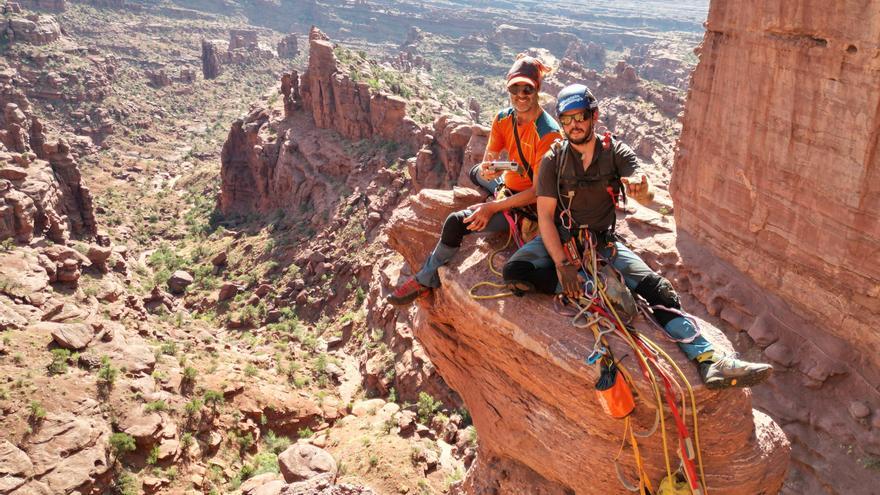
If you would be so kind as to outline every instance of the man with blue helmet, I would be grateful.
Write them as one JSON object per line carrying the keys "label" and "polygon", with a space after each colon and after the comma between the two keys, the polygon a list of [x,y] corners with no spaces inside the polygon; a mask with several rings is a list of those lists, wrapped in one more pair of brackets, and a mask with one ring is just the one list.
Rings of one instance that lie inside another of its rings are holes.
{"label": "man with blue helmet", "polygon": [[690,359],[698,363],[701,377],[708,388],[747,387],[761,382],[772,374],[772,365],[746,362],[730,356],[716,356],[711,343],[699,334],[693,322],[682,313],[679,297],[669,281],[650,269],[641,258],[628,248],[614,232],[616,204],[627,195],[640,202],[649,201],[653,196],[650,183],[641,170],[635,154],[630,147],[607,134],[600,136],[594,131],[599,115],[598,102],[587,87],[581,84],[574,84],[561,89],[557,99],[557,116],[566,138],[560,145],[555,146],[544,156],[536,182],[538,217],[540,236],[525,245],[513,255],[504,267],[504,279],[515,292],[537,291],[547,293],[562,293],[575,299],[583,295],[583,280],[579,265],[571,262],[573,252],[582,253],[587,242],[595,243],[597,255],[613,266],[622,276],[628,288],[645,299],[655,309],[654,316]]}

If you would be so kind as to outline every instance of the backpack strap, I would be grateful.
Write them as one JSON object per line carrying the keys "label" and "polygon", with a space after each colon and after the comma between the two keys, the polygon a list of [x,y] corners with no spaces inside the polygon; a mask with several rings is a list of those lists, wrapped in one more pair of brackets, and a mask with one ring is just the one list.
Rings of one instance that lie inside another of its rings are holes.
{"label": "backpack strap", "polygon": [[522,163],[525,168],[530,181],[532,184],[534,180],[533,175],[533,171],[528,161],[525,157],[521,145],[521,141],[518,133],[517,116],[516,112],[514,110],[512,124],[513,128],[513,132],[518,153]]}

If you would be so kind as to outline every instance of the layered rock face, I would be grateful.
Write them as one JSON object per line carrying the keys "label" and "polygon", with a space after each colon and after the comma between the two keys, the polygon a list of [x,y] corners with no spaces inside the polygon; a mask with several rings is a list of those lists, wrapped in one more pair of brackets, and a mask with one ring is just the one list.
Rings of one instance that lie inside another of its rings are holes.
{"label": "layered rock face", "polygon": [[676,221],[692,242],[679,247],[696,293],[717,314],[739,331],[745,331],[783,371],[774,382],[777,388],[756,392],[762,406],[787,424],[786,431],[796,444],[794,459],[805,467],[791,481],[796,493],[871,493],[877,478],[868,461],[880,457],[880,340],[880,267],[877,263],[880,229],[880,92],[877,88],[877,54],[878,6],[846,1],[830,11],[822,1],[798,1],[781,6],[776,2],[751,1],[742,3],[713,2],[686,108],[672,182]]}
{"label": "layered rock face", "polygon": [[290,34],[284,35],[277,45],[277,55],[282,58],[293,58],[297,56],[299,52],[296,34]]}
{"label": "layered rock face", "polygon": [[206,79],[213,79],[219,76],[222,70],[223,54],[228,49],[228,45],[222,40],[201,40],[202,54],[201,56],[203,76]]}
{"label": "layered rock face", "polygon": [[21,0],[17,2],[23,7],[29,9],[45,10],[59,12],[65,11],[67,6],[66,0]]}
{"label": "layered rock face", "polygon": [[36,45],[43,45],[51,43],[61,38],[61,29],[54,17],[47,15],[31,15],[27,17],[13,17],[9,18],[5,28],[5,34],[10,41],[26,43]]}
{"label": "layered rock face", "polygon": [[44,235],[56,242],[63,243],[72,236],[92,237],[97,233],[90,191],[81,182],[80,171],[69,146],[63,139],[48,141],[38,120],[22,110],[19,106],[0,97],[0,104],[4,105],[3,118],[0,122],[0,240],[14,238],[20,241],[29,241],[32,237]]}
{"label": "layered rock face", "polygon": [[488,130],[457,117],[443,115],[437,118],[432,128],[422,128],[406,115],[406,100],[397,96],[373,91],[367,83],[354,81],[339,64],[333,52],[333,46],[319,30],[313,29],[310,35],[309,67],[301,78],[295,71],[282,76],[281,85],[286,121],[270,125],[270,114],[264,110],[255,111],[245,118],[234,123],[223,149],[222,158],[220,207],[224,214],[256,211],[266,212],[308,205],[314,215],[336,199],[320,175],[343,181],[357,165],[340,149],[338,142],[322,130],[333,131],[351,140],[370,139],[389,141],[404,150],[419,150],[407,165],[416,189],[469,183],[463,174],[482,157]]}
{"label": "layered rock face", "polygon": [[202,53],[201,58],[203,75],[205,79],[213,79],[221,75],[223,64],[239,64],[275,58],[275,52],[262,46],[259,42],[257,30],[230,30],[230,36],[228,41],[216,39],[209,40],[203,39],[201,43]]}
{"label": "layered rock face", "polygon": [[338,62],[333,52],[333,45],[313,28],[310,38],[309,67],[303,77],[301,88],[304,104],[311,112],[317,127],[334,129],[347,138],[355,140],[376,137],[408,144],[417,141],[421,131],[417,123],[406,116],[406,100],[398,96],[372,92],[368,83],[355,81],[338,67]]}
{"label": "layered rock face", "polygon": [[[551,298],[544,296],[482,300],[472,299],[467,292],[478,281],[495,280],[485,263],[492,246],[468,240],[449,267],[440,270],[442,285],[419,314],[414,333],[447,383],[460,393],[480,434],[479,460],[469,472],[464,485],[466,493],[531,493],[568,494],[623,493],[613,463],[624,425],[603,412],[592,390],[598,376],[597,367],[584,364],[594,338],[554,311]],[[676,347],[643,321],[636,326],[677,360],[695,390],[699,417],[699,434],[709,493],[751,495],[779,491],[788,465],[789,445],[781,429],[769,417],[751,408],[751,394],[741,389],[711,393],[701,385],[696,370]],[[420,265],[434,243],[445,214],[479,200],[479,195],[465,188],[452,191],[423,190],[395,213],[389,231],[389,243],[414,267]],[[636,377],[637,407],[632,419],[636,431],[647,431],[654,420],[656,411],[647,380]],[[638,442],[654,486],[665,472],[660,433]],[[721,350],[730,346],[719,330],[701,321],[704,332]],[[616,356],[631,354],[618,339],[610,341]],[[624,472],[633,472],[633,460],[623,455]],[[642,230],[642,236],[650,239],[655,232]],[[633,236],[624,223],[620,232]],[[638,375],[635,365],[628,359],[632,373]],[[672,429],[667,411],[667,426]]]}

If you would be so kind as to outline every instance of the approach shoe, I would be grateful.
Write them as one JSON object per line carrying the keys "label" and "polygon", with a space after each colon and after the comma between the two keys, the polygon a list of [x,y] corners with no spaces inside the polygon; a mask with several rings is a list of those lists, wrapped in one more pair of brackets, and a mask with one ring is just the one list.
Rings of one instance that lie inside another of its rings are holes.
{"label": "approach shoe", "polygon": [[773,368],[770,364],[762,363],[753,363],[737,359],[732,354],[715,361],[706,361],[699,363],[700,375],[706,387],[710,389],[720,389],[732,387],[751,387],[764,381],[772,374]]}
{"label": "approach shoe", "polygon": [[393,305],[398,306],[405,306],[410,304],[419,297],[430,293],[432,289],[419,283],[415,278],[410,278],[405,282],[396,287],[391,294],[387,295],[387,301]]}

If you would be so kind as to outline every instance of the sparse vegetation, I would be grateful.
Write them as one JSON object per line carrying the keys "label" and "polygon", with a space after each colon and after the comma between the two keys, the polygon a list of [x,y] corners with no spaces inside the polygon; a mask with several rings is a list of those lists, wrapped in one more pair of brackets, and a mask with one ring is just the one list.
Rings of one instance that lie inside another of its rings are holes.
{"label": "sparse vegetation", "polygon": [[160,451],[160,447],[156,444],[150,451],[146,459],[146,463],[149,465],[154,465],[158,463],[159,455]]}
{"label": "sparse vegetation", "polygon": [[418,417],[420,422],[424,424],[428,424],[437,412],[442,407],[442,403],[441,403],[425,392],[420,392],[417,406],[418,410]]}
{"label": "sparse vegetation", "polygon": [[212,408],[213,411],[216,412],[217,408],[225,403],[225,399],[223,393],[218,391],[211,390],[207,390],[204,394],[203,399],[205,404]]}
{"label": "sparse vegetation", "polygon": [[110,438],[110,444],[112,453],[115,460],[129,452],[136,450],[136,444],[134,438],[130,435],[123,432],[116,433],[113,433]]}
{"label": "sparse vegetation", "polygon": [[167,405],[164,400],[156,400],[145,404],[144,409],[146,413],[166,411],[167,409]]}
{"label": "sparse vegetation", "polygon": [[45,409],[39,401],[31,401],[29,405],[29,422],[32,424],[39,424],[46,417],[47,413]]}
{"label": "sparse vegetation", "polygon": [[52,360],[48,366],[48,371],[50,375],[65,374],[68,367],[68,361],[70,358],[71,354],[69,350],[61,348],[51,349]]}
{"label": "sparse vegetation", "polygon": [[98,377],[99,383],[107,387],[112,387],[119,372],[117,368],[113,366],[108,356],[101,356],[101,365],[98,372]]}

